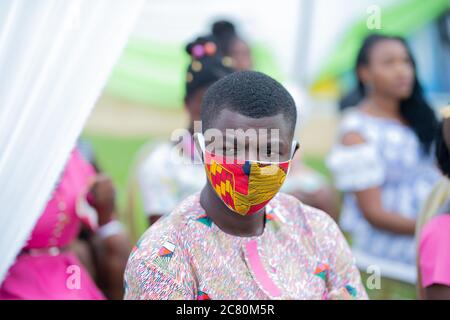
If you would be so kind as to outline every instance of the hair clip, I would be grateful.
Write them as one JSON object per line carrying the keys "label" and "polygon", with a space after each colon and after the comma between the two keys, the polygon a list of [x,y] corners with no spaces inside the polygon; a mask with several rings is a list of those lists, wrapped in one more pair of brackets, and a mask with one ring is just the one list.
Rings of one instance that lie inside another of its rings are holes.
{"label": "hair clip", "polygon": [[227,67],[232,67],[233,65],[233,60],[232,58],[228,56],[224,56],[222,59],[222,65],[226,66]]}
{"label": "hair clip", "polygon": [[204,49],[206,54],[210,56],[214,55],[216,53],[217,49],[216,44],[210,41],[204,44]]}
{"label": "hair clip", "polygon": [[186,79],[187,83],[189,83],[193,81],[193,76],[191,72],[187,72]]}
{"label": "hair clip", "polygon": [[196,44],[192,49],[192,55],[196,58],[200,58],[204,56],[205,52],[204,47],[200,44]]}
{"label": "hair clip", "polygon": [[194,72],[198,72],[201,71],[202,67],[202,63],[200,61],[196,60],[194,60],[191,64],[191,68]]}

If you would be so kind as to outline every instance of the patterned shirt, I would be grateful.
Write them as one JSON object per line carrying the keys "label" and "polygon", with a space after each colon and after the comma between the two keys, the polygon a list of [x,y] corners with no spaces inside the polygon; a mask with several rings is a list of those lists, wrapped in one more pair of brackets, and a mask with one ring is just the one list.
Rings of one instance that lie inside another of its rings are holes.
{"label": "patterned shirt", "polygon": [[246,237],[234,236],[226,233],[213,223],[201,206],[198,193],[186,199],[169,215],[159,221],[147,230],[131,253],[125,274],[125,299],[132,299],[290,299],[365,299],[367,296],[348,246],[338,227],[327,214],[303,204],[293,197],[280,193],[266,206],[264,231],[260,236]]}

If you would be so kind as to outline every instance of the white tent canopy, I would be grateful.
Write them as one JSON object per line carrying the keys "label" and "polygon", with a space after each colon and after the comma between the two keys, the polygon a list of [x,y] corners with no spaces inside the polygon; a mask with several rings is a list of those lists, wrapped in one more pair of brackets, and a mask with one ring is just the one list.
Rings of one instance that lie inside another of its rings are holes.
{"label": "white tent canopy", "polygon": [[[184,44],[193,39],[193,35],[207,33],[213,21],[220,18],[226,18],[236,23],[240,31],[246,39],[267,44],[273,51],[283,73],[293,80],[297,77],[297,73],[301,72],[306,80],[310,81],[319,70],[324,60],[338,42],[345,31],[359,18],[369,15],[368,8],[375,5],[381,8],[399,2],[399,0],[341,0],[337,1],[321,0],[286,0],[282,1],[262,0],[232,0],[222,1],[200,0],[191,1],[179,0],[148,1],[144,7],[144,11],[133,32],[133,36],[163,43],[179,43]],[[301,70],[297,60],[301,59]]]}
{"label": "white tent canopy", "polygon": [[73,0],[69,1],[49,0],[1,0],[0,6],[0,204],[0,283],[28,237],[46,203],[57,178],[64,166],[67,158],[114,64],[125,44],[143,4],[143,0]]}

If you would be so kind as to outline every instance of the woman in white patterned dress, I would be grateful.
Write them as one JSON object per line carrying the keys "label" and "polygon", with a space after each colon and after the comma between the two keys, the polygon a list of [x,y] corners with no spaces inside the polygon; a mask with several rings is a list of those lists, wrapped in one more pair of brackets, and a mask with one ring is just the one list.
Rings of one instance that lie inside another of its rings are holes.
{"label": "woman in white patterned dress", "polygon": [[364,42],[358,55],[356,70],[361,94],[365,97],[357,106],[346,111],[342,120],[337,141],[327,160],[328,165],[334,175],[337,188],[344,192],[341,223],[343,228],[351,234],[357,263],[361,266],[381,262],[383,276],[388,276],[409,282],[415,282],[415,251],[414,234],[416,219],[422,205],[439,176],[431,152],[433,140],[437,125],[434,113],[425,100],[416,75],[414,62],[403,38],[375,35],[370,35]]}

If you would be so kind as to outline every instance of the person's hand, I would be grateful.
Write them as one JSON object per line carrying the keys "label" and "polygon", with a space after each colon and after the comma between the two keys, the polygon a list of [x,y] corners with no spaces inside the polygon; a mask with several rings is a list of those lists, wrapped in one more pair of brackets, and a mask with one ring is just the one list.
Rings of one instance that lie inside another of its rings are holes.
{"label": "person's hand", "polygon": [[93,183],[87,195],[88,201],[98,212],[98,218],[99,226],[104,225],[115,218],[116,205],[115,207],[116,194],[115,190],[114,185],[111,179],[105,175],[99,174],[95,178]]}

